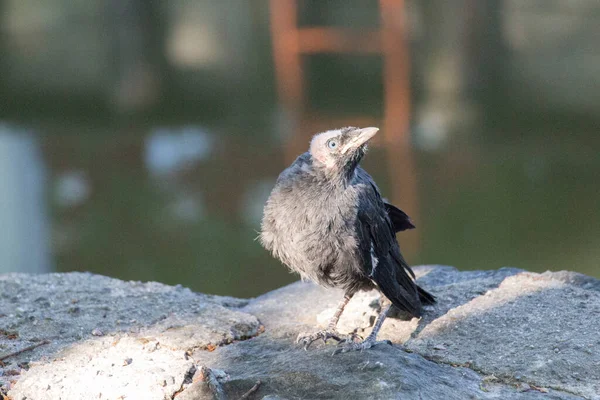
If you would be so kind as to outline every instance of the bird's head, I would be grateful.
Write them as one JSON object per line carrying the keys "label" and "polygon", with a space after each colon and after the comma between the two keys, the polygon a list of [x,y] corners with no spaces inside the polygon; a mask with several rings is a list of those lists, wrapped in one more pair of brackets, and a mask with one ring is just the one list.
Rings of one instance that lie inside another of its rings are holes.
{"label": "bird's head", "polygon": [[380,130],[375,127],[360,128],[352,127],[347,127],[336,130],[332,130],[321,133],[314,136],[311,142],[309,151],[313,159],[313,166],[320,168],[330,176],[350,177],[365,153],[367,142]]}

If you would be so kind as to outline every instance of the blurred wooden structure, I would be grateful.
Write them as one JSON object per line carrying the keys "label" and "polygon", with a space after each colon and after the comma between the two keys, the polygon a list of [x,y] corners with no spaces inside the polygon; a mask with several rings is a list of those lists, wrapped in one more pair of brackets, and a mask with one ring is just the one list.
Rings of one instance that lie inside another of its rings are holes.
{"label": "blurred wooden structure", "polygon": [[[367,32],[335,27],[298,27],[298,0],[270,0],[270,18],[276,78],[279,98],[292,123],[292,134],[285,146],[285,160],[290,163],[306,148],[310,135],[335,127],[348,126],[380,126],[383,132],[375,139],[386,147],[389,172],[392,177],[392,201],[402,208],[418,222],[417,192],[416,177],[410,145],[409,131],[410,111],[409,62],[404,0],[379,0],[381,27]],[[383,121],[367,116],[359,116],[337,120],[329,117],[321,118],[310,111],[305,98],[305,86],[301,57],[319,53],[381,55],[384,59],[384,116]],[[407,236],[408,252],[416,251],[419,243],[418,235],[412,234]]]}

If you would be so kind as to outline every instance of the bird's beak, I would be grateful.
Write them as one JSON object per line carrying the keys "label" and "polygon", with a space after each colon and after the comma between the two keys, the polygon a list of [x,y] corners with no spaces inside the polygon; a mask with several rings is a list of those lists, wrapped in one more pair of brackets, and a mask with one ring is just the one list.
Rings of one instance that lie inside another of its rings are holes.
{"label": "bird's beak", "polygon": [[379,128],[373,127],[368,127],[366,128],[358,129],[350,133],[351,139],[346,143],[341,152],[344,154],[351,150],[355,150],[364,144],[372,138],[379,130]]}

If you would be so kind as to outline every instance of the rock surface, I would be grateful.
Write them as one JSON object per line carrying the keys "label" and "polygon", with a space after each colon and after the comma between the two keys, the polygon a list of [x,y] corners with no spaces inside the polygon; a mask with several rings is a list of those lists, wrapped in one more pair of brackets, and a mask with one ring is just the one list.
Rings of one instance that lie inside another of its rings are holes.
{"label": "rock surface", "polygon": [[0,276],[0,356],[45,341],[49,343],[5,360],[0,379],[0,383],[6,387],[22,375],[10,396],[15,399],[116,399],[122,396],[128,399],[158,399],[171,398],[193,374],[196,365],[185,353],[197,349],[210,349],[258,334],[260,325],[256,317],[235,309],[248,302],[244,300],[198,294],[179,286],[173,287],[157,283],[124,282],[120,280],[84,273],[38,275],[12,274]]}
{"label": "rock surface", "polygon": [[[187,289],[154,283],[125,282],[96,275],[78,273],[38,275],[15,274],[0,276],[0,358],[33,344],[48,343],[6,358],[0,370],[0,385],[11,399],[225,399],[238,399],[258,382],[262,382],[248,398],[253,399],[600,399],[600,281],[572,272],[535,274],[516,269],[462,272],[450,267],[428,266],[415,268],[420,283],[438,297],[438,304],[429,308],[421,320],[387,319],[380,338],[393,340],[394,346],[380,345],[368,351],[331,356],[336,345],[316,343],[306,352],[293,343],[299,331],[312,331],[325,324],[342,295],[339,291],[298,282],[249,301],[194,293]],[[354,297],[340,321],[340,331],[368,333],[380,304],[376,293],[363,293]]]}

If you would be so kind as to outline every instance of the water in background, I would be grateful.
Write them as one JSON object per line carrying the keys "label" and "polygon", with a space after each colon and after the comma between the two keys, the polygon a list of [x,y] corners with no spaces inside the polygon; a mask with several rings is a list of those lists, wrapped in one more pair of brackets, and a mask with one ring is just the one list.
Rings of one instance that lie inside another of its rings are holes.
{"label": "water in background", "polygon": [[[0,172],[3,209],[0,218],[6,231],[0,244],[3,270],[89,271],[126,279],[182,284],[203,292],[251,297],[298,279],[265,252],[256,241],[263,205],[279,172],[289,164],[284,151],[292,133],[276,94],[268,25],[268,1],[232,8],[176,2],[168,14],[154,10],[148,18],[160,18],[167,50],[152,67],[161,69],[166,57],[170,74],[148,72],[135,60],[111,59],[112,44],[136,45],[102,36],[106,28],[99,16],[112,13],[96,3],[75,6],[55,0],[47,9],[29,9],[17,1],[1,1],[9,15],[0,26],[0,65],[2,72],[0,151],[16,141],[25,143],[0,161],[10,164]],[[453,265],[461,269],[488,269],[511,265],[534,271],[569,269],[600,277],[600,191],[599,122],[600,110],[590,65],[600,66],[600,52],[588,48],[600,25],[561,25],[562,32],[545,31],[546,22],[565,14],[567,23],[577,17],[589,24],[597,14],[581,9],[564,13],[558,6],[537,9],[512,2],[483,1],[482,20],[497,23],[504,45],[495,49],[508,58],[497,60],[491,43],[479,43],[482,53],[465,52],[455,28],[464,17],[455,10],[455,23],[441,22],[444,4],[438,13],[410,6],[412,58],[413,113],[411,135],[414,171],[405,183],[388,169],[391,155],[380,141],[373,145],[363,163],[389,197],[396,187],[414,187],[417,202],[416,229],[398,235],[410,264],[435,263]],[[319,56],[306,61],[310,107],[322,118],[337,113],[347,116],[367,112],[381,118],[382,69],[379,57]],[[374,9],[363,2],[352,3],[343,16],[333,12],[334,19],[352,20],[352,10],[371,17]],[[325,11],[302,9],[308,22]],[[418,17],[440,22],[432,29]],[[30,29],[35,15],[39,31]],[[314,134],[300,125],[296,131]]]}

